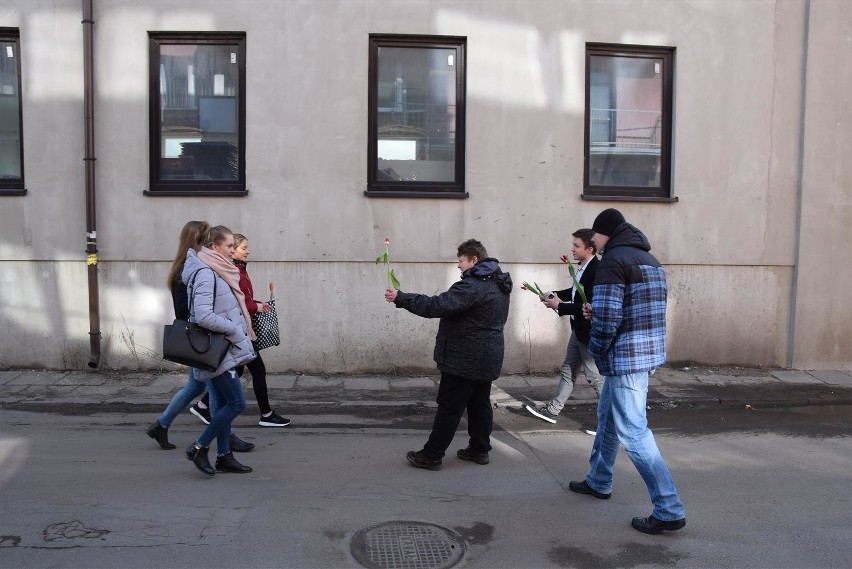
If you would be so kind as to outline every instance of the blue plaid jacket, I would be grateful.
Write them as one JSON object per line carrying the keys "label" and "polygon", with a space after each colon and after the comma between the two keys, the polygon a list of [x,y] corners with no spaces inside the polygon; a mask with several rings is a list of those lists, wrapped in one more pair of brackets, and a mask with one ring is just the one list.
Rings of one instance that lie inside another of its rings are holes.
{"label": "blue plaid jacket", "polygon": [[616,228],[607,244],[597,271],[592,302],[593,315],[589,349],[602,375],[611,376],[650,371],[666,362],[666,310],[667,288],[665,273],[657,259],[651,254],[649,241],[640,230],[625,222]]}

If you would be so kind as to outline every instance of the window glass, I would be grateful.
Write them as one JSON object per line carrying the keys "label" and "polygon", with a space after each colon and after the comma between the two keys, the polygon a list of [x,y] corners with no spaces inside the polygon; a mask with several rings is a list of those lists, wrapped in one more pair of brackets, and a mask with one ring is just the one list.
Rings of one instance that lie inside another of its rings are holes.
{"label": "window glass", "polygon": [[23,173],[21,119],[21,97],[20,92],[18,42],[16,37],[12,37],[8,34],[0,33],[0,189],[23,189]]}
{"label": "window glass", "polygon": [[456,50],[383,47],[378,50],[378,118],[377,177],[403,181],[455,181],[455,123],[456,107],[454,59]]}

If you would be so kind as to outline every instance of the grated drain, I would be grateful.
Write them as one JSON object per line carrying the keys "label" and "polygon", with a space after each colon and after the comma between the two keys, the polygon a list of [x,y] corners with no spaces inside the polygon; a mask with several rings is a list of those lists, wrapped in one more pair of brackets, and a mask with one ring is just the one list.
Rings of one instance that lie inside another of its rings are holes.
{"label": "grated drain", "polygon": [[465,552],[465,544],[462,538],[450,530],[433,524],[418,522],[388,522],[358,531],[351,540],[351,550],[355,560],[368,569],[445,569],[455,566],[461,559]]}

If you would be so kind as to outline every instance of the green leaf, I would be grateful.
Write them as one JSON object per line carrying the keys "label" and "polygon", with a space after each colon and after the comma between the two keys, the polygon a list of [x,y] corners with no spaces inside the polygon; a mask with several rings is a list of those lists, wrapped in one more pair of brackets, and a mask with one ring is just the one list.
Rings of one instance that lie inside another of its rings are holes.
{"label": "green leaf", "polygon": [[400,282],[396,276],[393,269],[389,269],[389,276],[393,286],[396,290],[400,290]]}
{"label": "green leaf", "polygon": [[388,257],[387,253],[381,253],[376,259],[376,264],[378,264],[384,262],[384,263],[388,263]]}
{"label": "green leaf", "polygon": [[573,283],[575,288],[579,294],[584,304],[588,303],[587,302],[587,298],[585,294],[584,286],[580,284],[576,276],[576,271],[572,263],[568,263],[569,271],[571,275]]}

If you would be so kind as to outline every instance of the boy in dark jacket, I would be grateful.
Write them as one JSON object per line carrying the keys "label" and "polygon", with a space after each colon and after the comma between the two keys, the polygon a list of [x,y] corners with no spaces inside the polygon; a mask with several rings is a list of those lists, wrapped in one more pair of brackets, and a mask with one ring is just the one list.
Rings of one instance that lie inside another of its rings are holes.
{"label": "boy in dark jacket", "polygon": [[503,329],[507,319],[512,281],[510,275],[502,272],[497,259],[489,258],[481,242],[471,239],[459,245],[457,254],[462,278],[445,292],[434,297],[387,288],[384,299],[414,314],[427,318],[440,318],[433,358],[442,374],[437,398],[438,408],[429,439],[422,450],[407,452],[407,459],[412,466],[434,470],[440,470],[443,457],[453,438],[464,411],[468,413],[469,446],[456,452],[459,458],[479,464],[488,464],[493,417],[490,395],[492,382],[500,376],[504,354],[504,340]]}
{"label": "boy in dark jacket", "polygon": [[[566,355],[561,368],[561,375],[555,396],[549,403],[540,407],[526,406],[527,411],[539,418],[550,423],[556,423],[558,416],[572,393],[581,365],[584,369],[586,380],[598,396],[603,382],[593,358],[589,353],[588,346],[591,324],[584,316],[582,311],[583,301],[581,295],[576,291],[573,282],[570,288],[553,292],[542,302],[546,307],[557,310],[559,316],[569,315],[572,332],[567,346]],[[588,301],[592,302],[593,290],[598,262],[596,255],[597,249],[591,240],[594,232],[590,229],[585,228],[575,231],[572,235],[572,255],[578,263],[577,274],[578,281],[583,288]]]}

